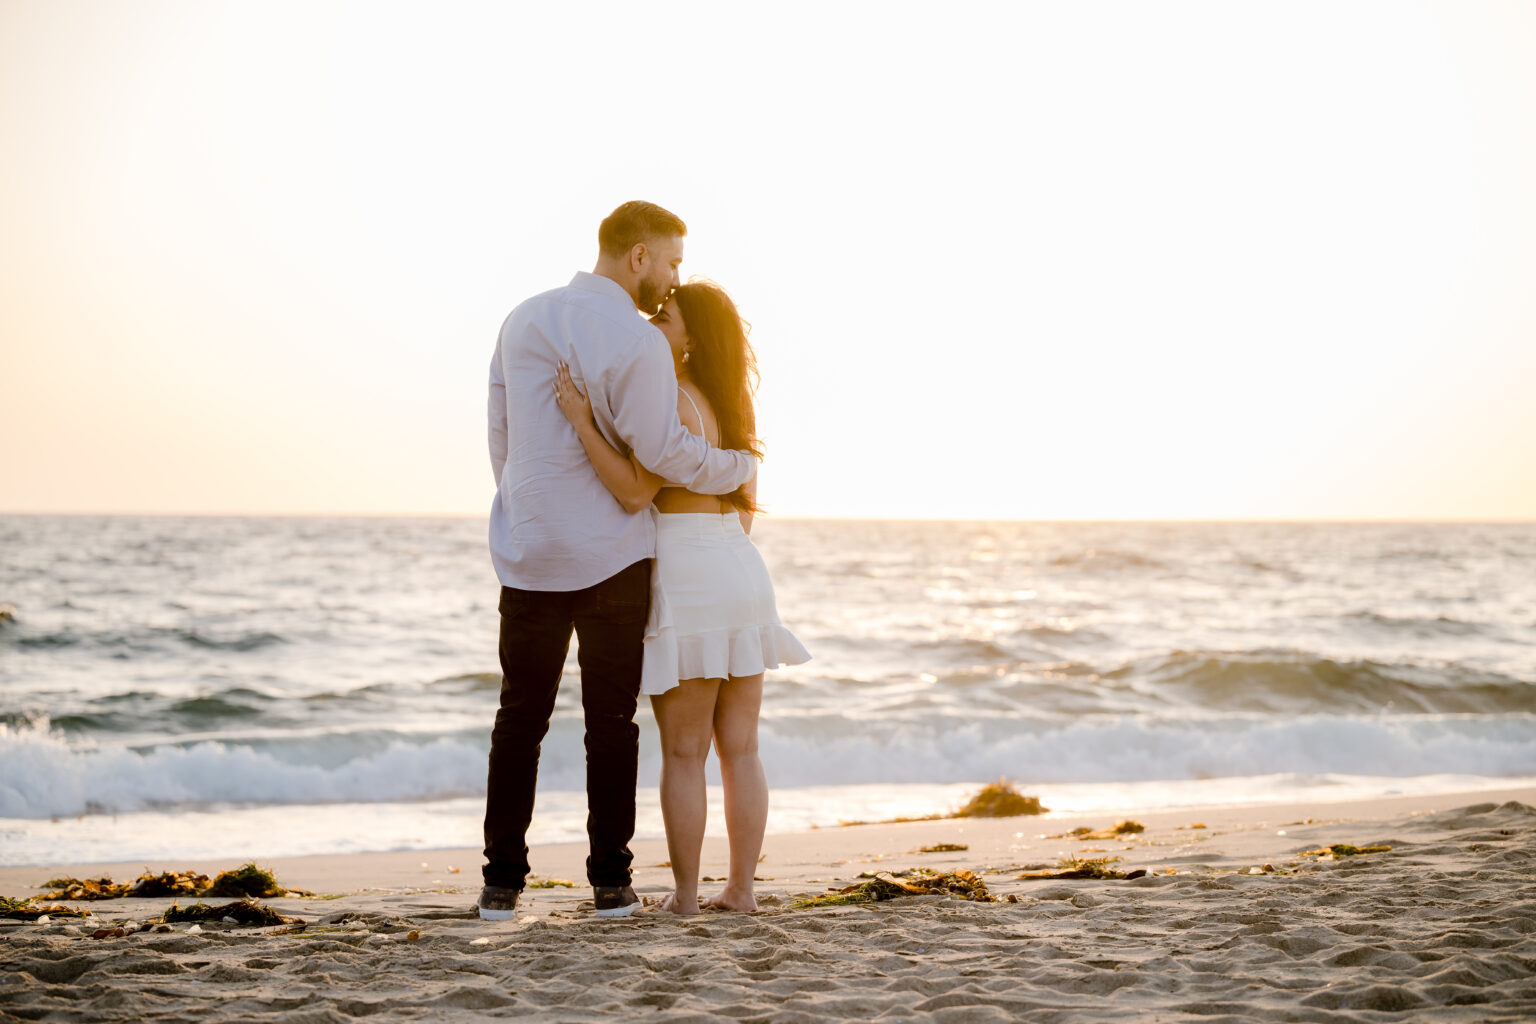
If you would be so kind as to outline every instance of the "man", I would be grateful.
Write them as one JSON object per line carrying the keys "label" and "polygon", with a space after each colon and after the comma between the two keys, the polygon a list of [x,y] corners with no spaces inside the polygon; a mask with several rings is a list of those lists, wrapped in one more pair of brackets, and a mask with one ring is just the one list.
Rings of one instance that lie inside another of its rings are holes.
{"label": "man", "polygon": [[499,652],[503,678],[489,761],[483,889],[477,903],[482,919],[511,920],[529,868],[526,837],[534,802],[540,744],[547,731],[572,631],[577,635],[585,728],[590,854],[586,865],[599,916],[626,916],[641,905],[630,884],[639,732],[633,721],[639,689],[656,529],[649,513],[628,514],[603,486],[552,394],[558,363],[564,361],[590,399],[598,425],[613,445],[665,479],[699,493],[727,494],[752,477],[755,462],[747,452],[715,450],[683,427],[676,412],[676,385],[671,352],[661,331],[635,313],[655,314],[677,283],[686,227],[677,216],[654,204],[632,201],[619,206],[599,227],[599,258],[592,273],[577,273],[569,285],[529,299],[514,309],[502,326],[490,371],[489,432],[491,462],[498,488],[490,519],[490,548],[501,588]]}

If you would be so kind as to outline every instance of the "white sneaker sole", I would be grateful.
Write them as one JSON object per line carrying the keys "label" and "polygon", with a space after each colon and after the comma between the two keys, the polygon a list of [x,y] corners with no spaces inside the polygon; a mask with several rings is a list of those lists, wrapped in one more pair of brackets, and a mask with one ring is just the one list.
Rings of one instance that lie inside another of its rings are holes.
{"label": "white sneaker sole", "polygon": [[597,910],[596,915],[604,917],[626,917],[630,916],[643,905],[641,902],[636,902],[627,906],[615,908]]}
{"label": "white sneaker sole", "polygon": [[490,921],[507,921],[514,920],[517,914],[517,910],[497,910],[477,907],[478,912],[480,919]]}

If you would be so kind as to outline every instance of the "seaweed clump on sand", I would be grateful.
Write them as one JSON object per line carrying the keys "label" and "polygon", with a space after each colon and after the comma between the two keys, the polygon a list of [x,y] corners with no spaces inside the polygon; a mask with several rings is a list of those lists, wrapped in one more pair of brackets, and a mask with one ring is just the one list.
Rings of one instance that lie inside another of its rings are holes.
{"label": "seaweed clump on sand", "polygon": [[1016,787],[1005,779],[1001,779],[996,783],[988,784],[963,807],[953,817],[1007,817],[1023,815],[1038,815],[1049,810],[1042,806],[1038,797],[1021,795]]}
{"label": "seaweed clump on sand", "polygon": [[285,895],[289,890],[279,885],[272,871],[259,867],[252,861],[232,871],[220,872],[206,890],[198,895],[229,897],[235,896],[254,897],[273,897]]}
{"label": "seaweed clump on sand", "polygon": [[857,825],[902,823],[975,817],[1009,817],[1023,815],[1037,815],[1047,812],[1050,808],[1043,807],[1038,797],[1022,795],[1014,785],[1004,778],[995,783],[988,784],[968,801],[966,805],[953,813],[898,817],[871,822],[864,820],[840,820],[839,825],[844,827]]}
{"label": "seaweed clump on sand", "polygon": [[872,903],[910,896],[935,895],[948,895],[979,902],[998,902],[987,889],[983,880],[972,871],[963,869],[948,873],[936,873],[916,871],[904,872],[899,875],[883,873],[874,875],[864,882],[849,886],[826,895],[799,900],[792,904],[794,909],[814,907]]}
{"label": "seaweed clump on sand", "polygon": [[921,847],[918,852],[923,853],[931,853],[954,852],[968,851],[968,845],[964,844],[946,843],[941,843],[930,846]]}
{"label": "seaweed clump on sand", "polygon": [[284,918],[271,908],[247,899],[219,906],[211,906],[201,903],[186,907],[174,905],[167,909],[161,919],[166,923],[197,922],[218,922],[229,918],[242,925],[277,925],[290,923],[290,919]]}
{"label": "seaweed clump on sand", "polygon": [[1127,873],[1109,866],[1119,861],[1118,857],[1083,858],[1075,857],[1066,857],[1061,859],[1057,868],[1044,871],[1028,871],[1015,876],[1020,880],[1078,880],[1082,879],[1119,880],[1141,878],[1147,873],[1142,868]]}
{"label": "seaweed clump on sand", "polygon": [[82,901],[116,899],[130,897],[147,897],[197,895],[205,888],[209,880],[206,876],[189,872],[177,873],[167,872],[157,876],[145,874],[132,883],[114,883],[110,877],[88,880],[66,877],[51,879],[42,886],[52,891],[43,894],[43,899],[62,899]]}
{"label": "seaweed clump on sand", "polygon": [[92,880],[83,880],[70,877],[50,879],[41,887],[49,890],[40,898],[51,900],[90,901],[120,898],[127,886],[115,885],[109,877]]}
{"label": "seaweed clump on sand", "polygon": [[83,918],[91,913],[87,910],[78,910],[70,907],[34,903],[32,898],[20,900],[0,896],[0,918],[19,920],[36,920],[41,917],[70,917]]}
{"label": "seaweed clump on sand", "polygon": [[165,872],[155,875],[146,872],[132,883],[114,884],[109,876],[90,881],[70,878],[53,878],[43,885],[50,890],[43,899],[98,900],[134,897],[277,897],[292,892],[310,895],[299,890],[289,890],[279,884],[271,871],[258,867],[253,861],[231,871],[220,872],[214,879],[194,871]]}
{"label": "seaweed clump on sand", "polygon": [[550,889],[558,887],[569,888],[576,888],[575,883],[568,880],[552,878],[525,883],[527,888],[540,889]]}
{"label": "seaweed clump on sand", "polygon": [[1302,852],[1299,856],[1308,857],[1330,857],[1339,858],[1357,856],[1373,853],[1388,852],[1393,848],[1389,845],[1357,846],[1345,843],[1339,843],[1326,847]]}
{"label": "seaweed clump on sand", "polygon": [[190,871],[182,872],[164,872],[158,875],[143,874],[134,882],[127,886],[124,895],[140,897],[197,896],[205,892],[209,884],[208,876]]}
{"label": "seaweed clump on sand", "polygon": [[1145,826],[1133,820],[1119,820],[1112,827],[1096,830],[1086,827],[1076,828],[1048,838],[1086,840],[1105,840],[1122,838],[1132,835],[1137,835],[1145,831]]}

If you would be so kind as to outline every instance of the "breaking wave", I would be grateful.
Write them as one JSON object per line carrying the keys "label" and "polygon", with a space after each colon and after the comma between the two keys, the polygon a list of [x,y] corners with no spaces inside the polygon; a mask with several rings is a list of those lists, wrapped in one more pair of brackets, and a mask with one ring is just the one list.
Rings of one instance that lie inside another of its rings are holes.
{"label": "breaking wave", "polygon": [[[1505,776],[1536,774],[1536,716],[1301,716],[1232,714],[1170,719],[1135,714],[964,719],[939,714],[930,720],[876,725],[853,716],[831,713],[764,721],[760,743],[771,785],[788,786],[878,783],[949,783],[1007,776],[1032,783],[1136,781],[1298,773],[1395,776],[1431,774]],[[0,726],[0,817],[25,818],[213,804],[302,804],[446,799],[483,793],[488,743],[484,730],[414,737],[385,733],[341,733],[294,743],[220,740],[140,749],[79,746],[41,726]],[[539,784],[547,789],[580,790],[585,786],[580,718],[557,717],[543,746]],[[641,778],[653,777],[658,766],[654,725],[643,721]]]}

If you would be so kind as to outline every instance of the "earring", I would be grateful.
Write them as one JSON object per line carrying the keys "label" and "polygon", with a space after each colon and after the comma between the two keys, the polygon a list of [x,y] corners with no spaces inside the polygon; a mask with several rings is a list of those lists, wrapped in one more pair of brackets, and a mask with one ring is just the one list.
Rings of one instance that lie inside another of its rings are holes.
{"label": "earring", "polygon": [[691,350],[685,350],[682,356],[682,361],[685,363],[689,361],[691,354]]}

